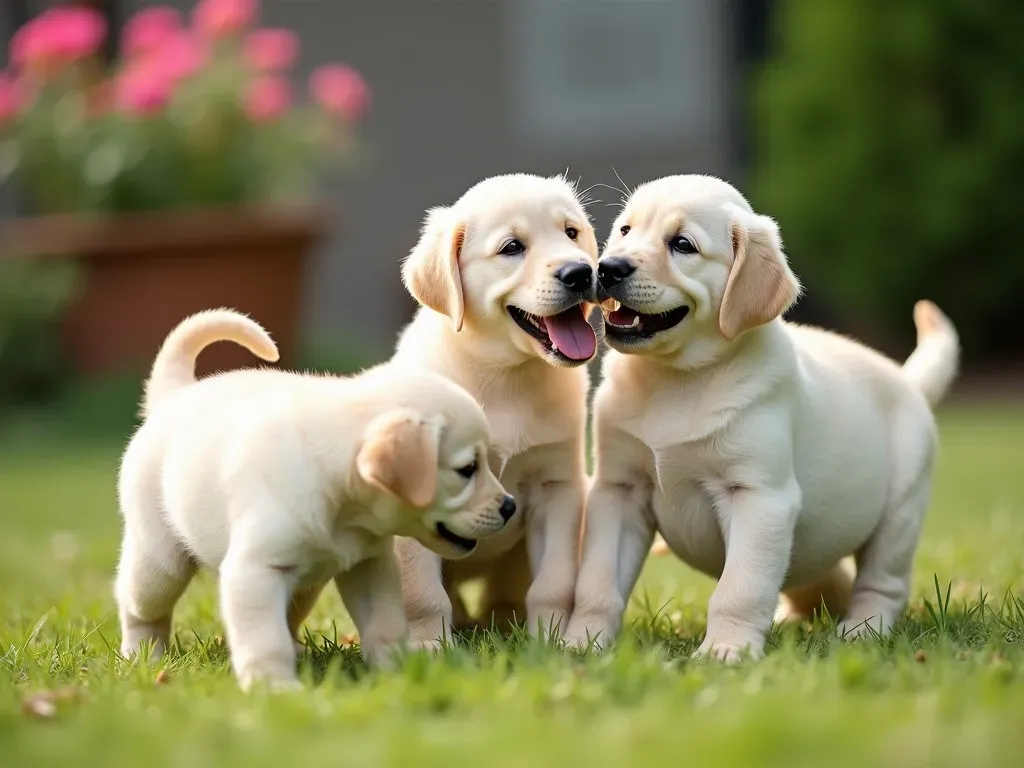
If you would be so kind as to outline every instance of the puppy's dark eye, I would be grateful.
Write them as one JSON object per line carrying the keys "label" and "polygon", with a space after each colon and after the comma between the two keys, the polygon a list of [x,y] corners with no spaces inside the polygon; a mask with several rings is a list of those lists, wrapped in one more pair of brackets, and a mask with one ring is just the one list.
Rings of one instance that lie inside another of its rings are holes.
{"label": "puppy's dark eye", "polygon": [[620,228],[620,234],[623,236],[627,235],[631,229],[630,225],[625,225]]}
{"label": "puppy's dark eye", "polygon": [[471,479],[475,474],[477,470],[477,463],[475,460],[464,466],[454,469],[461,476],[467,479]]}
{"label": "puppy's dark eye", "polygon": [[525,251],[525,247],[519,240],[513,239],[508,242],[501,247],[498,252],[499,255],[510,256],[519,255]]}
{"label": "puppy's dark eye", "polygon": [[568,227],[565,229],[565,233],[569,239],[575,241],[577,238],[579,233],[577,229],[573,227]]}
{"label": "puppy's dark eye", "polygon": [[698,253],[696,246],[690,238],[683,235],[679,235],[669,241],[669,247],[675,252],[686,255]]}

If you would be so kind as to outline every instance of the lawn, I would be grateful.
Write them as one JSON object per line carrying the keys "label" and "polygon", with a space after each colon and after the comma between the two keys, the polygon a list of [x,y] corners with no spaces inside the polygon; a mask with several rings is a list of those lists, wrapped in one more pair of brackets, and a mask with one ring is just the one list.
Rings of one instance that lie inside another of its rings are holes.
{"label": "lawn", "polygon": [[849,644],[835,639],[825,621],[773,635],[767,659],[730,668],[687,660],[702,634],[711,582],[666,557],[649,563],[630,609],[633,625],[613,652],[583,657],[518,637],[468,636],[441,658],[412,655],[396,673],[368,673],[358,660],[349,623],[335,594],[325,595],[308,624],[310,648],[302,664],[309,685],[303,693],[278,696],[239,693],[229,669],[210,578],[195,582],[175,614],[179,648],[155,667],[131,667],[116,656],[118,632],[110,588],[120,532],[114,501],[114,478],[122,439],[45,434],[23,428],[0,432],[0,762],[5,768],[95,763],[104,766],[305,765],[486,765],[490,766],[695,764],[700,765],[1018,765],[1024,742],[1024,455],[1024,406],[949,406],[939,416],[943,443],[933,505],[917,559],[915,595],[907,617],[890,641]]}

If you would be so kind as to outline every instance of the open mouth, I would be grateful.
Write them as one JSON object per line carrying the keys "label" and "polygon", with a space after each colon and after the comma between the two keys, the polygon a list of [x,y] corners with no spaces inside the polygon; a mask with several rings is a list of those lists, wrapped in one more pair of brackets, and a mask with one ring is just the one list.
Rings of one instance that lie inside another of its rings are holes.
{"label": "open mouth", "polygon": [[531,314],[517,307],[509,305],[507,311],[520,328],[537,340],[547,349],[564,360],[572,362],[581,362],[589,360],[596,352],[596,336],[592,327],[587,321],[583,304],[578,304],[558,314],[542,317]]}
{"label": "open mouth", "polygon": [[620,304],[617,309],[605,312],[605,333],[608,338],[619,340],[632,340],[649,338],[659,332],[667,330],[679,324],[689,314],[689,307],[684,305],[668,311],[656,314],[645,314]]}
{"label": "open mouth", "polygon": [[475,548],[477,543],[475,540],[462,537],[454,533],[442,523],[437,523],[436,528],[437,534],[444,540],[467,552],[471,551]]}

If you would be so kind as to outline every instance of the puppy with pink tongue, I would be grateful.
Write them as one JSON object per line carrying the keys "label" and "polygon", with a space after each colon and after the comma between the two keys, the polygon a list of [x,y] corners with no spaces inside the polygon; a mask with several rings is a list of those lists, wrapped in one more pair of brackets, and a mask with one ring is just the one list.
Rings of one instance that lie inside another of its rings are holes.
{"label": "puppy with pink tongue", "polygon": [[[490,178],[473,187],[451,206],[429,210],[420,240],[403,265],[403,281],[422,307],[401,337],[394,360],[441,373],[467,389],[482,404],[491,428],[490,463],[520,504],[503,532],[482,542],[465,561],[444,562],[411,538],[398,542],[411,640],[421,645],[447,638],[452,626],[505,624],[508,620],[527,621],[531,630],[547,632],[565,627],[573,605],[582,513],[587,484],[584,457],[588,373],[585,364],[595,355],[598,339],[587,321],[595,288],[598,249],[595,234],[574,187],[564,179],[517,174]],[[482,612],[470,617],[461,599],[460,586],[473,578],[484,581]]]}

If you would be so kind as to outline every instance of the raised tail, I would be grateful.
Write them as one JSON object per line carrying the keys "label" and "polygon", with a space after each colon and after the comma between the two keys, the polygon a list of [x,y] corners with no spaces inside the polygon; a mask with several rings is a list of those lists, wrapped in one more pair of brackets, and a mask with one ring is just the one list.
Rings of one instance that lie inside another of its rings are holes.
{"label": "raised tail", "polygon": [[931,406],[937,405],[946,394],[958,371],[960,350],[958,336],[954,325],[936,305],[929,301],[918,301],[914,308],[914,318],[917,331],[917,347],[903,365],[904,375],[925,397]]}
{"label": "raised tail", "polygon": [[231,341],[243,347],[262,360],[275,363],[279,358],[278,350],[268,333],[255,321],[240,313],[227,309],[215,309],[197,313],[183,320],[166,338],[156,357],[148,380],[145,386],[142,413],[146,417],[168,394],[195,382],[195,363],[200,353],[208,346],[219,341]]}

